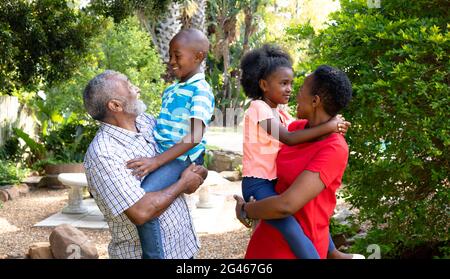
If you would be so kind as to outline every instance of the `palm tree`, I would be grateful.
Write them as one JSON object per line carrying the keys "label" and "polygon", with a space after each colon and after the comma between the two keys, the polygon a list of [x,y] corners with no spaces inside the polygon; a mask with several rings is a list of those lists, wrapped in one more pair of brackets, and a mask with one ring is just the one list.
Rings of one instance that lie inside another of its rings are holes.
{"label": "palm tree", "polygon": [[180,19],[180,3],[173,1],[170,2],[164,15],[158,18],[154,17],[148,17],[145,8],[137,9],[136,13],[138,18],[141,23],[145,28],[151,37],[153,43],[157,49],[159,53],[162,60],[167,63],[169,59],[169,55],[168,51],[169,47],[169,43],[173,36],[181,29],[182,25]]}
{"label": "palm tree", "polygon": [[191,0],[187,0],[182,3],[181,8],[182,12],[182,16],[181,21],[182,19],[183,28],[195,28],[200,30],[206,33],[206,12],[207,0],[196,0],[198,1]]}
{"label": "palm tree", "polygon": [[179,32],[182,27],[182,24],[180,18],[180,4],[176,2],[173,2],[169,5],[168,10],[162,19],[158,23],[156,27],[156,40],[155,44],[163,60],[166,64],[169,60],[169,44],[171,39]]}
{"label": "palm tree", "polygon": [[173,0],[168,5],[166,13],[159,17],[149,17],[146,12],[144,7],[137,9],[136,13],[141,23],[146,29],[150,35],[153,43],[156,47],[163,61],[167,63],[169,59],[168,48],[169,50],[169,42],[177,32],[183,28],[196,28],[206,33],[205,17],[207,0],[200,0],[196,1],[190,0],[178,0],[180,1]]}

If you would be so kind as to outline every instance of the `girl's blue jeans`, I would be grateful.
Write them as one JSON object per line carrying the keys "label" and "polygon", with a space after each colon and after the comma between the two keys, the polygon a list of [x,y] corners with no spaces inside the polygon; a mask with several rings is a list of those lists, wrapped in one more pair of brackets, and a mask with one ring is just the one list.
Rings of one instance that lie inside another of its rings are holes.
{"label": "girl's blue jeans", "polygon": [[[168,187],[176,182],[180,177],[183,171],[193,162],[188,158],[184,161],[176,159],[164,165],[145,177],[140,186],[147,192],[153,192],[161,190]],[[142,225],[137,225],[137,227],[142,249],[142,259],[164,259],[164,253],[162,245],[162,240],[159,219],[155,218]],[[204,159],[204,153],[194,161],[198,165],[203,165]]]}
{"label": "girl's blue jeans", "polygon": [[[301,226],[293,216],[291,216],[281,219],[264,220],[268,223],[276,228],[283,236],[298,259],[320,259],[316,249],[309,238],[305,235]],[[271,196],[277,195],[274,188],[276,180],[272,180],[250,177],[244,177],[242,181],[242,190],[244,199],[248,202],[252,195],[257,201]],[[329,238],[329,244],[328,251],[330,252],[336,249],[330,235]]]}

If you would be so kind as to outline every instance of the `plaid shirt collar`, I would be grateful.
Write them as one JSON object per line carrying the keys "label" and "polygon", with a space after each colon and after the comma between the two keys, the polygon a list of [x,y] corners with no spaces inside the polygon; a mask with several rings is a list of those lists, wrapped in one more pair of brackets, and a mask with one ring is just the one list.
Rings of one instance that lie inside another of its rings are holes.
{"label": "plaid shirt collar", "polygon": [[134,132],[109,123],[101,122],[100,130],[104,133],[109,135],[125,145],[129,145],[134,146],[136,137],[143,136],[148,141],[153,141],[147,137],[152,134],[152,130],[151,132],[149,125],[141,118],[145,117],[142,114],[136,117],[136,127],[139,132]]}

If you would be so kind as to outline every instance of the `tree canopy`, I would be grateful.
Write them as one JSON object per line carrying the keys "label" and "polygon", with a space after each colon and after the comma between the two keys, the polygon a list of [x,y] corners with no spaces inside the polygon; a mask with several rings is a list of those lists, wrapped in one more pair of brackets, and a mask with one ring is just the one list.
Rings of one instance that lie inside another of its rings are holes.
{"label": "tree canopy", "polygon": [[18,0],[6,0],[0,2],[0,93],[10,95],[14,94],[19,95],[18,91],[25,89],[31,90],[37,88],[39,84],[48,83],[69,77],[73,69],[77,67],[79,58],[86,50],[89,43],[89,38],[95,36],[99,28],[96,18],[87,15],[80,10],[69,7],[67,1],[61,0],[38,0],[34,1]]}

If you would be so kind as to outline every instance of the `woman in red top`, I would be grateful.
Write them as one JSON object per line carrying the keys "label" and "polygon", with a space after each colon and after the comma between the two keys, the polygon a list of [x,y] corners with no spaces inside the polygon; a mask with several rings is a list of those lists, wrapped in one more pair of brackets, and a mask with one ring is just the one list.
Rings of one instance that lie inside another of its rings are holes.
{"label": "woman in red top", "polygon": [[[244,224],[248,225],[248,218],[257,219],[278,219],[293,215],[301,225],[306,235],[311,239],[321,258],[327,258],[327,253],[329,242],[329,221],[333,213],[336,203],[335,193],[341,184],[341,180],[346,167],[348,156],[348,146],[343,136],[337,133],[333,133],[321,137],[314,141],[293,146],[283,146],[279,152],[277,159],[278,181],[275,189],[279,195],[246,204],[243,199],[237,196],[236,215]],[[344,72],[329,66],[321,66],[307,77],[297,97],[297,116],[300,120],[292,123],[289,127],[290,131],[314,127],[328,121],[347,105],[352,95],[351,84]],[[262,220],[252,236],[247,249],[246,258],[296,258],[287,243],[279,232],[266,222]]]}

